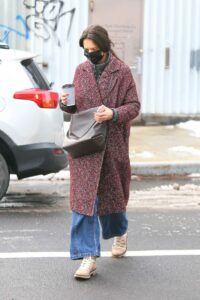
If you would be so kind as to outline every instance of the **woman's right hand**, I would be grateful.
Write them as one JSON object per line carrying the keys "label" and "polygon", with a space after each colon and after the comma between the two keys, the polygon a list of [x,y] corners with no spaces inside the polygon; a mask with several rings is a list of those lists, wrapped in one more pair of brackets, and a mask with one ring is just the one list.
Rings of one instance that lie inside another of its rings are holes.
{"label": "woman's right hand", "polygon": [[61,103],[64,105],[67,105],[67,101],[68,103],[67,98],[68,94],[66,93],[62,93],[60,96]]}

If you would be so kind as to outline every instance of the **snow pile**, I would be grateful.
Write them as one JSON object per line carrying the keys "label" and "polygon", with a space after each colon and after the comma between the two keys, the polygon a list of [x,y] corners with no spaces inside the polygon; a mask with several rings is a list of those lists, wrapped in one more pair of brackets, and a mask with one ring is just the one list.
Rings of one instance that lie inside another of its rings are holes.
{"label": "snow pile", "polygon": [[[154,191],[158,192],[167,191],[171,191],[175,190],[177,191],[181,190],[188,191],[198,191],[200,190],[200,186],[198,185],[189,183],[187,184],[182,185],[177,183],[173,183],[175,184],[163,185],[159,186],[150,188],[149,191]],[[140,191],[143,192],[145,191]]]}
{"label": "snow pile", "polygon": [[175,187],[171,184],[169,185],[163,185],[151,188],[150,190],[153,191],[167,191],[175,189],[173,188]]}
{"label": "snow pile", "polygon": [[189,121],[180,123],[176,125],[177,127],[188,130],[192,131],[191,135],[196,137],[200,137],[200,121],[197,121],[191,120]]}

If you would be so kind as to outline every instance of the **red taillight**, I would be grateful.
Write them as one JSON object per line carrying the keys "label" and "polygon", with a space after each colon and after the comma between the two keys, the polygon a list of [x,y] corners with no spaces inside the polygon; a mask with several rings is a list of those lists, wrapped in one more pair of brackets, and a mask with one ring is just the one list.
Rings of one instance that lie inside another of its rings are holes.
{"label": "red taillight", "polygon": [[15,93],[13,97],[15,98],[13,99],[27,100],[34,101],[39,107],[44,108],[56,108],[58,104],[59,98],[59,94],[55,92],[46,90],[36,89],[26,89],[28,90],[24,90],[16,92]]}
{"label": "red taillight", "polygon": [[57,149],[53,149],[53,154],[56,155],[60,155],[64,154],[64,150],[61,148],[55,148]]}

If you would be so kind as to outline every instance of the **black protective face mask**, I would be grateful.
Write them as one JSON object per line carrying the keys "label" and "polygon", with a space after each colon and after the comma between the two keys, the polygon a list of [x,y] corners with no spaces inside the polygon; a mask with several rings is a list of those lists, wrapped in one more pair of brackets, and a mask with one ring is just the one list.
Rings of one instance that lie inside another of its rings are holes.
{"label": "black protective face mask", "polygon": [[96,64],[102,59],[103,55],[101,50],[98,50],[93,52],[89,52],[85,50],[84,53],[85,56],[94,64]]}

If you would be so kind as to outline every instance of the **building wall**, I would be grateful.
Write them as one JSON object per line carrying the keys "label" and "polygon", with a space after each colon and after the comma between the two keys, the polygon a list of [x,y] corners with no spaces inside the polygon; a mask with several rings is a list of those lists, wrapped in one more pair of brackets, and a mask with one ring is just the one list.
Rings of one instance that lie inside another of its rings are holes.
{"label": "building wall", "polygon": [[[181,114],[196,115],[200,114],[200,102],[198,98],[200,91],[200,37],[199,33],[200,23],[200,0],[136,0],[116,1],[118,5],[115,10],[115,15],[110,14],[113,4],[113,0],[48,0],[1,0],[0,21],[0,40],[7,42],[12,47],[35,52],[39,55],[37,59],[50,81],[55,82],[54,89],[59,91],[62,84],[72,82],[75,68],[84,58],[82,49],[77,45],[81,32],[90,22],[105,25],[108,29],[117,45],[123,45],[125,36],[132,48],[128,47],[129,58],[127,62],[133,69],[142,105],[142,114],[163,115],[177,115]],[[133,17],[132,23],[130,16],[135,16],[136,11],[140,18]],[[118,12],[122,12],[123,18],[118,18]],[[109,13],[103,14],[105,7]],[[138,11],[144,10],[143,14]],[[138,41],[136,46],[136,36]],[[126,31],[122,32],[124,27]],[[116,22],[120,19],[119,24]]]}
{"label": "building wall", "polygon": [[0,21],[0,40],[8,43],[10,47],[21,49],[37,53],[39,55],[37,60],[43,69],[50,82],[55,82],[53,89],[60,91],[60,87],[65,83],[70,83],[73,78],[75,68],[83,59],[82,51],[79,47],[78,42],[83,29],[88,25],[88,0],[23,0],[1,0]]}
{"label": "building wall", "polygon": [[200,0],[145,0],[144,13],[143,59],[142,82],[142,114],[191,114],[198,115],[200,112],[200,103],[199,99],[200,91],[200,36],[199,32],[200,24]]}

